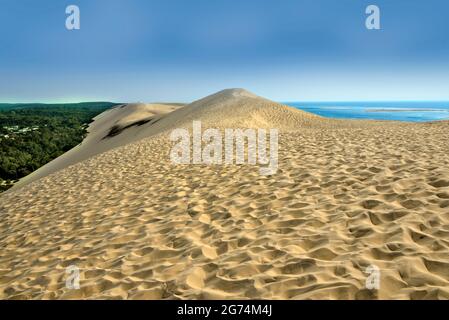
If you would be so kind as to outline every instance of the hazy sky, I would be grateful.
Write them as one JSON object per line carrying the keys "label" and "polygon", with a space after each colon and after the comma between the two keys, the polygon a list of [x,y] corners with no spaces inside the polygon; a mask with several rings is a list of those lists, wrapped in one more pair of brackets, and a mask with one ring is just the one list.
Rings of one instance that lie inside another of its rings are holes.
{"label": "hazy sky", "polygon": [[[0,101],[5,102],[110,100],[108,101],[191,101],[224,88],[243,87],[257,94],[279,101],[332,100],[449,100],[449,0],[173,0],[1,0],[0,5]],[[371,4],[379,5],[381,12],[381,30],[366,30],[365,25],[365,8]],[[65,8],[71,4],[79,5],[81,13],[81,30],[68,31],[65,26],[66,15]]]}

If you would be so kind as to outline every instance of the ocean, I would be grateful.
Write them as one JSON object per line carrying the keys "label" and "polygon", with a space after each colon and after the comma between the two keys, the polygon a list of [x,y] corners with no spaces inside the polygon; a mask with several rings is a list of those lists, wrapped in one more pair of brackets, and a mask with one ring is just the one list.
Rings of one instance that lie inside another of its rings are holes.
{"label": "ocean", "polygon": [[438,102],[434,101],[396,101],[394,102],[283,102],[284,104],[312,113],[322,116],[331,118],[352,119],[394,120],[399,121],[418,122],[442,120],[449,120],[449,101]]}

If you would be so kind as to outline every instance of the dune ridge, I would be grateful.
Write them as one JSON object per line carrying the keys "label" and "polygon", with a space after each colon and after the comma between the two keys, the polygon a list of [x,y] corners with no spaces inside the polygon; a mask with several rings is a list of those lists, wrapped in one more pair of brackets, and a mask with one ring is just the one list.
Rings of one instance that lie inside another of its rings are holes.
{"label": "dune ridge", "polygon": [[[91,156],[0,196],[0,298],[5,299],[379,299],[449,299],[449,122],[409,123],[326,119],[263,99],[241,89],[223,91],[164,114],[140,136],[130,142]],[[169,160],[171,143],[167,136],[172,128],[190,126],[193,120],[201,120],[205,127],[234,128],[279,127],[279,172],[271,176],[261,176],[256,165],[172,165]],[[81,273],[81,288],[76,290],[65,288],[66,268],[71,265],[79,266]],[[380,269],[380,290],[366,289],[367,269],[372,264]],[[112,138],[117,140],[138,128],[132,126]],[[120,126],[128,125],[138,117],[121,121]],[[115,123],[109,123],[104,128],[106,133]],[[151,111],[144,119],[155,117]]]}

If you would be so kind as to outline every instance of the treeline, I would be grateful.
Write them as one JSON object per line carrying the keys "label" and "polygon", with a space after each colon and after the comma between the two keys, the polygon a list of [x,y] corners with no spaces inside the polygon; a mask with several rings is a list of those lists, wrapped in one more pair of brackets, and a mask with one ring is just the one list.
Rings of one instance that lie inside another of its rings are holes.
{"label": "treeline", "polygon": [[10,105],[0,104],[0,191],[10,188],[13,182],[27,175],[79,144],[84,138],[87,133],[87,126],[95,116],[117,104],[106,102],[102,103],[60,104],[51,105],[33,104]]}

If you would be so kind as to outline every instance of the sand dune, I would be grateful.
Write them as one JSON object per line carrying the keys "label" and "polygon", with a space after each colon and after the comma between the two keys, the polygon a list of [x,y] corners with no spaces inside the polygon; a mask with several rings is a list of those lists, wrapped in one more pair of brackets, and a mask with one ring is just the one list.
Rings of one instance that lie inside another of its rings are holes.
{"label": "sand dune", "polygon": [[179,127],[190,128],[193,120],[201,120],[205,127],[232,128],[246,128],[275,127],[284,130],[295,130],[299,125],[303,127],[314,126],[323,123],[333,123],[334,120],[321,118],[321,122],[316,122],[317,116],[261,98],[243,89],[227,89],[182,107],[174,104],[146,104],[138,103],[121,105],[105,112],[96,117],[88,128],[88,135],[82,143],[68,152],[32,173],[15,184],[12,190],[16,190],[31,182],[103,152],[145,138],[151,137]]}
{"label": "sand dune", "polygon": [[[59,170],[0,196],[0,299],[73,299],[78,298],[171,299],[449,299],[449,122],[413,123],[332,120],[323,118],[266,100],[241,89],[223,91],[162,115],[145,108],[143,117],[135,117],[125,112],[111,123],[105,113],[95,120],[92,132],[103,132],[92,140],[99,144],[101,135],[110,133],[113,124],[123,128],[136,121],[147,119],[145,132],[130,134],[139,127],[131,126],[110,138],[117,139],[117,147],[85,157]],[[275,127],[280,129],[279,146],[279,169],[276,175],[261,176],[256,165],[172,165],[169,159],[171,144],[167,134],[175,127],[190,127],[192,120],[201,120],[206,127]],[[81,270],[81,289],[66,289],[66,266],[75,265]],[[380,290],[370,290],[365,287],[366,270],[372,264],[380,269]],[[160,116],[155,124],[150,120]]]}

